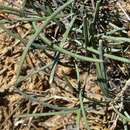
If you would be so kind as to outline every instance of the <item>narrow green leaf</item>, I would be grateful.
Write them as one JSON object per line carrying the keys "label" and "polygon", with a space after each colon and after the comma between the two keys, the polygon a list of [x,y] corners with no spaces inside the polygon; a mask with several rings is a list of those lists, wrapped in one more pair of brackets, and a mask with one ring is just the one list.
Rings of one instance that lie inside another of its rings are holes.
{"label": "narrow green leaf", "polygon": [[[110,59],[122,62],[130,64],[130,59],[122,57],[120,57],[115,55],[104,53],[104,55],[103,56]],[[99,51],[98,51],[95,49],[91,47],[87,47],[87,50],[94,53],[94,54],[98,54],[99,56]]]}
{"label": "narrow green leaf", "polygon": [[[39,100],[35,97],[27,94],[24,92],[23,92],[16,87],[14,87],[14,90],[20,94],[25,98],[28,100],[30,100],[32,102],[37,102],[42,105],[44,106],[42,107],[46,107],[57,110],[73,110],[71,109],[69,109],[65,107],[58,107],[60,106],[50,104]],[[74,108],[72,109],[74,110]]]}
{"label": "narrow green leaf", "polygon": [[66,54],[78,60],[92,62],[104,62],[102,61],[101,60],[88,57],[79,55],[75,53],[73,53],[62,48],[58,46],[53,44],[54,45],[51,44],[52,42],[44,36],[40,34],[40,37],[43,42],[51,47],[57,51],[58,51],[62,53]]}
{"label": "narrow green leaf", "polygon": [[86,49],[89,45],[90,47],[90,45],[89,41],[90,43],[89,38],[89,25],[88,21],[87,16],[84,17],[83,26],[84,35],[85,43],[85,47]]}
{"label": "narrow green leaf", "polygon": [[129,45],[130,43],[130,38],[123,37],[119,37],[109,36],[103,35],[102,38],[114,41],[118,42],[119,41],[128,42]]}
{"label": "narrow green leaf", "polygon": [[121,113],[112,105],[113,109],[117,114],[118,115],[123,119],[128,122],[130,122],[130,118],[129,118],[125,116]]}
{"label": "narrow green leaf", "polygon": [[125,111],[124,113],[126,117],[128,117],[130,120],[130,115]]}
{"label": "narrow green leaf", "polygon": [[32,35],[30,39],[29,40],[29,41],[26,46],[20,59],[20,61],[19,65],[17,69],[16,81],[17,83],[18,77],[19,77],[22,66],[25,60],[25,58],[29,49],[29,48],[36,38],[37,36],[38,38],[38,36],[41,32],[49,23],[59,12],[60,14],[60,10],[61,11],[71,3],[74,1],[72,0],[70,0],[56,10],[53,14],[52,12],[52,15],[48,17],[48,18],[44,23],[41,28],[38,28],[34,34],[35,35]]}
{"label": "narrow green leaf", "polygon": [[79,69],[77,64],[75,63],[76,72],[77,80],[78,84],[80,80],[80,74]]}
{"label": "narrow green leaf", "polygon": [[84,124],[87,130],[91,130],[88,124],[88,121],[86,115],[87,117],[84,107],[82,94],[82,90],[80,90],[79,98],[80,102],[81,111],[83,116]]}
{"label": "narrow green leaf", "polygon": [[[68,23],[68,26],[64,34],[63,33],[63,37],[61,41],[59,46],[62,48],[63,48],[66,43],[67,38],[72,27],[76,18],[76,16],[74,16],[71,21],[69,25]],[[54,65],[51,72],[49,81],[50,85],[53,81],[56,68],[59,60],[60,52],[57,52],[56,54],[56,58],[53,60],[55,60]]]}
{"label": "narrow green leaf", "polygon": [[25,45],[26,45],[26,41],[19,36],[18,34],[14,33],[8,29],[7,29],[2,25],[0,25],[0,29],[1,27],[6,33],[14,38],[19,40]]}
{"label": "narrow green leaf", "polygon": [[130,59],[126,58],[113,55],[108,54],[104,54],[104,58],[105,57],[118,61],[130,64]]}
{"label": "narrow green leaf", "polygon": [[54,58],[53,65],[51,71],[50,77],[49,80],[49,84],[51,84],[53,82],[56,68],[59,60],[59,56],[56,52],[56,57]]}
{"label": "narrow green leaf", "polygon": [[[102,63],[96,63],[96,70],[98,82],[100,85],[100,87],[102,91],[105,96],[110,97],[109,92],[109,90],[107,82],[105,70],[103,61]],[[103,41],[99,40],[99,59],[102,60],[103,60],[103,47],[102,42]],[[96,57],[93,53],[93,57],[96,58]]]}
{"label": "narrow green leaf", "polygon": [[73,109],[75,110],[69,110],[56,112],[53,112],[41,113],[27,114],[19,115],[15,117],[20,118],[32,117],[36,117],[34,118],[38,117],[49,116],[60,115],[64,115],[70,113],[76,112],[78,110]]}
{"label": "narrow green leaf", "polygon": [[31,71],[27,76],[21,77],[19,78],[16,85],[23,81],[27,80],[28,78],[40,72],[41,71],[42,71],[51,66],[52,66],[53,63],[48,63],[48,64],[40,68],[31,70]]}

